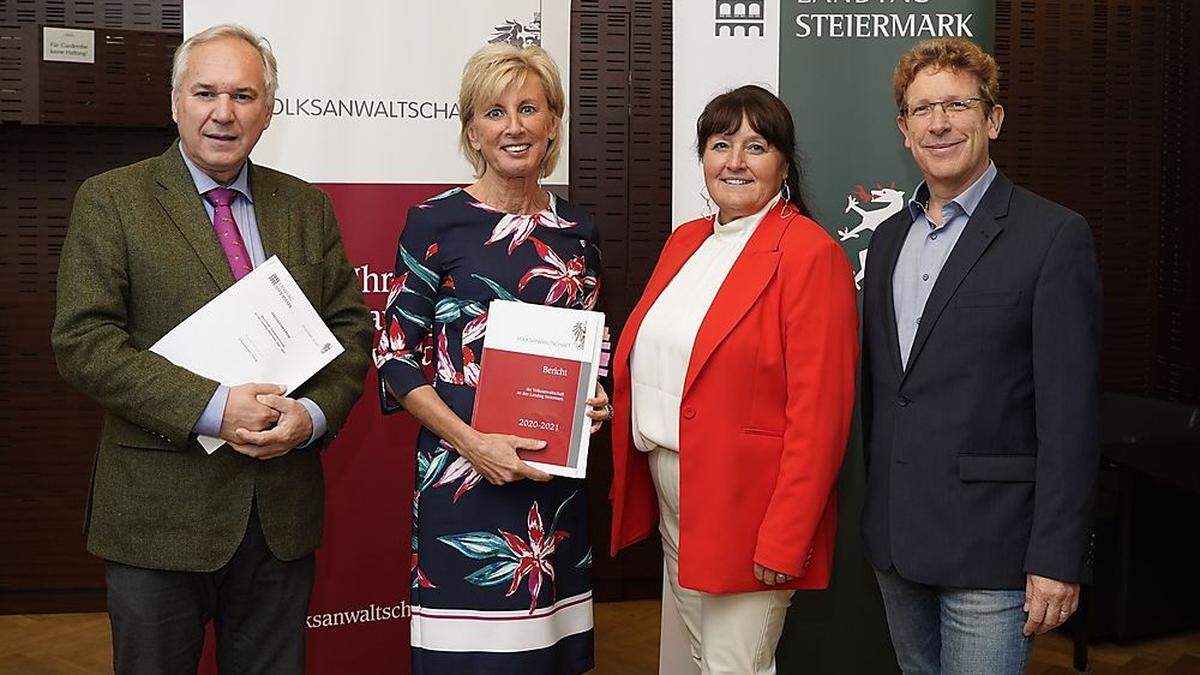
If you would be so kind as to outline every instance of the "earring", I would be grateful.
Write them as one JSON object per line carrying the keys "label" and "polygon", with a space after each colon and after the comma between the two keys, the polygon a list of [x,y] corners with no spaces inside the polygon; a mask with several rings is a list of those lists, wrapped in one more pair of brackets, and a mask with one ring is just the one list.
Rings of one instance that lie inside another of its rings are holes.
{"label": "earring", "polygon": [[791,215],[795,211],[789,212],[789,208],[791,205],[790,196],[790,189],[785,180],[782,186],[782,197],[783,207],[780,215],[785,218]]}
{"label": "earring", "polygon": [[705,202],[705,206],[702,215],[703,218],[712,222],[715,218],[716,214],[713,209],[711,199],[704,189],[701,189],[699,194]]}

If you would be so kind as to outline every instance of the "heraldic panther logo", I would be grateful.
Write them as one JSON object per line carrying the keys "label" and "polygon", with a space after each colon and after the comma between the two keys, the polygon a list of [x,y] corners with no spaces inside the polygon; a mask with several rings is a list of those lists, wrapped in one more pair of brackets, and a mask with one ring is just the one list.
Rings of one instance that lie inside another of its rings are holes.
{"label": "heraldic panther logo", "polygon": [[542,44],[541,12],[534,12],[532,20],[526,24],[514,19],[508,19],[493,28],[493,35],[488,39],[488,43],[508,43],[518,47],[525,47]]}
{"label": "heraldic panther logo", "polygon": [[[895,188],[895,183],[887,187],[877,183],[877,189],[868,191],[861,185],[857,185],[847,197],[847,205],[843,213],[855,212],[860,218],[856,226],[842,228],[837,231],[840,241],[844,243],[853,240],[859,240],[864,245],[858,251],[858,265],[855,276],[856,287],[861,291],[870,240],[861,240],[862,233],[873,233],[878,226],[903,208],[905,193]],[[861,204],[877,205],[873,208],[864,209]]]}

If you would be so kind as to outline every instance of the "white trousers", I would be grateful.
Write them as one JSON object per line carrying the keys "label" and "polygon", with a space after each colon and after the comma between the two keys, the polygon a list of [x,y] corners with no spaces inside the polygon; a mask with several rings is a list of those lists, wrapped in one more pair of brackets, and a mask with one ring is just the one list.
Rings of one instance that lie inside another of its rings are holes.
{"label": "white trousers", "polygon": [[649,463],[659,502],[661,535],[669,585],[674,601],[688,633],[691,645],[691,656],[704,675],[772,675],[776,672],[774,653],[782,632],[787,610],[794,591],[765,591],[728,594],[710,594],[680,587],[678,579],[679,498],[679,454],[673,451],[658,447],[649,454]]}

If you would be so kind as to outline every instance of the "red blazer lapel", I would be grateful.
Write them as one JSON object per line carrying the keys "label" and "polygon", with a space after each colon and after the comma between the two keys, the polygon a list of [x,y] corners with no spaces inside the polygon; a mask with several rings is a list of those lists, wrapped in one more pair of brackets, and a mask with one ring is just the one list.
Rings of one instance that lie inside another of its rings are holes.
{"label": "red blazer lapel", "polygon": [[647,536],[654,531],[658,519],[657,506],[646,454],[634,450],[631,432],[631,382],[629,360],[632,348],[646,313],[679,270],[712,232],[711,222],[701,219],[682,225],[669,239],[640,299],[623,326],[613,362],[613,395],[615,406],[612,428],[625,430],[626,434],[614,433],[612,438],[613,460],[613,475],[610,497],[613,501],[611,552],[614,556],[618,550]]}
{"label": "red blazer lapel", "polygon": [[646,314],[662,292],[688,259],[693,255],[707,237],[712,234],[712,224],[703,218],[683,224],[669,239],[660,256],[659,261],[639,301],[630,314],[623,327],[615,356],[615,364],[627,364],[632,347],[641,324]]}
{"label": "red blazer lapel", "polygon": [[700,327],[693,347],[683,390],[685,396],[698,375],[716,348],[749,310],[774,276],[780,258],[779,241],[796,209],[791,207],[792,214],[784,218],[781,214],[785,207],[782,203],[775,206],[760,222],[717,293]]}

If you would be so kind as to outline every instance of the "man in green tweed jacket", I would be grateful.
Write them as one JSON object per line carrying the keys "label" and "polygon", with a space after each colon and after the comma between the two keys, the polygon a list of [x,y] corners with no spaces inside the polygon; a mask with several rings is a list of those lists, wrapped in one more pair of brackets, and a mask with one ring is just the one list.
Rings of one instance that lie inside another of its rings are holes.
{"label": "man in green tweed jacket", "polygon": [[[171,107],[180,139],[162,155],[88,179],[78,192],[61,258],[53,345],[61,374],[105,409],[87,516],[87,549],[104,560],[117,673],[196,672],[206,622],[215,620],[218,664],[222,672],[302,672],[304,655],[304,627],[323,515],[323,480],[319,451],[334,437],[361,391],[372,328],[327,195],[299,179],[250,163],[247,157],[270,121],[277,79],[275,60],[264,40],[240,27],[216,26],[186,40],[175,55]],[[148,350],[159,338],[272,254],[280,258],[346,351],[287,399],[272,382],[226,387],[173,364]],[[209,456],[196,441],[196,433],[222,437],[228,443]]]}

